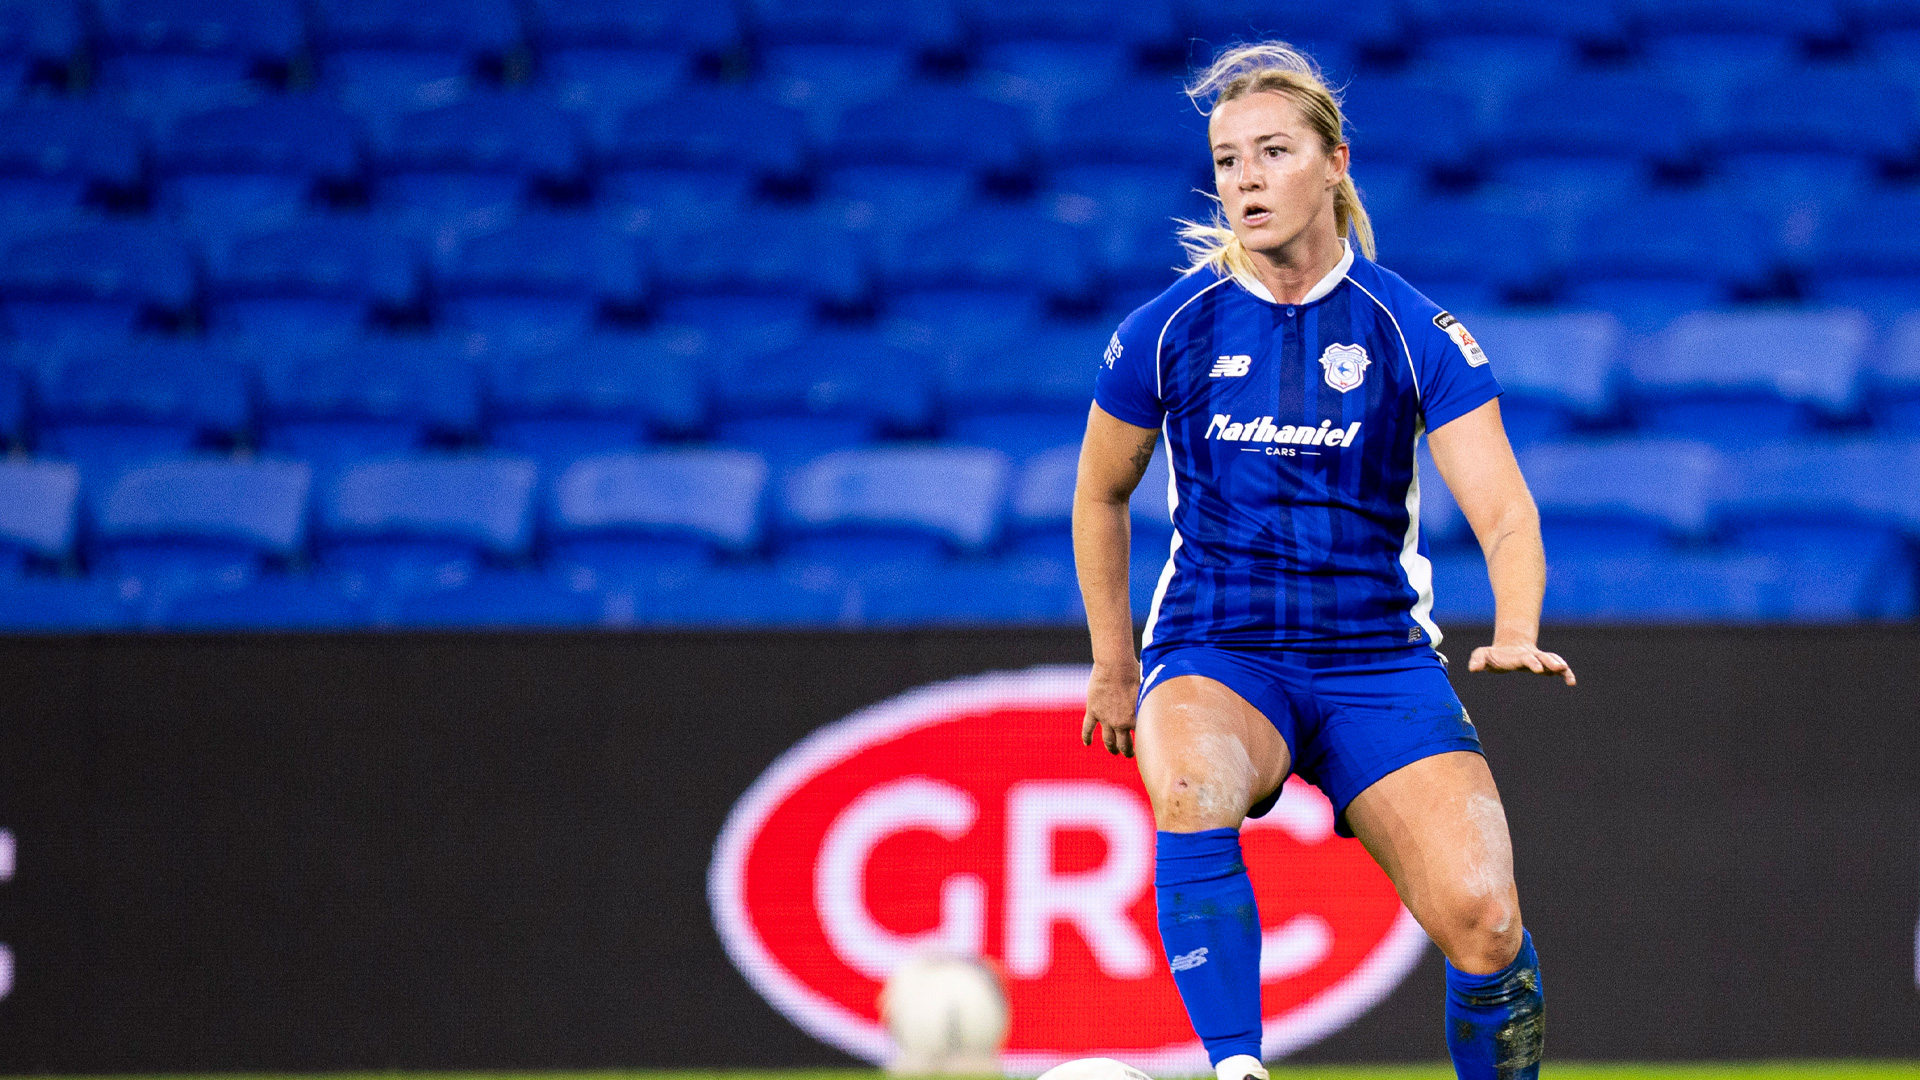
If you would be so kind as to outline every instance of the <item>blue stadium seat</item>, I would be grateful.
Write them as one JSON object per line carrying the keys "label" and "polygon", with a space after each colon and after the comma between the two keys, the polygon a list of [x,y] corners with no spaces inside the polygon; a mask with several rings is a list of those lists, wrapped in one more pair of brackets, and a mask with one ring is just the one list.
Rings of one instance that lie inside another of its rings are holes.
{"label": "blue stadium seat", "polygon": [[1714,138],[1721,153],[1809,153],[1891,159],[1903,157],[1913,149],[1916,134],[1913,90],[1869,70],[1832,71],[1813,69],[1788,79],[1761,77],[1733,92],[1726,120]]}
{"label": "blue stadium seat", "polygon": [[1920,311],[1901,316],[1869,375],[1868,411],[1876,426],[1888,432],[1903,435],[1920,435]]}
{"label": "blue stadium seat", "polygon": [[[1513,98],[1529,96],[1535,87],[1581,70],[1582,52],[1579,42],[1569,37],[1517,28],[1496,29],[1489,25],[1464,22],[1445,29],[1419,32],[1412,39],[1417,53],[1408,73],[1417,81],[1438,84],[1463,95],[1473,105],[1475,121],[1502,111]],[[1456,74],[1466,69],[1476,73],[1471,81],[1459,81]],[[1604,17],[1607,13],[1602,5],[1592,5]]]}
{"label": "blue stadium seat", "polygon": [[400,5],[384,0],[316,0],[315,36],[325,52],[320,64],[323,80],[340,102],[354,112],[368,116],[383,134],[393,118],[407,111],[444,106],[460,99],[469,91],[475,59],[485,56],[503,57],[520,47],[523,35],[517,5],[510,0],[428,0]]}
{"label": "blue stadium seat", "polygon": [[1633,329],[1650,329],[1687,310],[1721,305],[1736,285],[1761,279],[1770,267],[1760,223],[1747,212],[1707,193],[1652,195],[1593,210],[1576,228],[1574,245],[1564,268],[1568,297],[1573,303],[1614,311]]}
{"label": "blue stadium seat", "polygon": [[164,118],[243,98],[253,91],[250,68],[258,61],[286,62],[303,47],[306,35],[302,7],[292,0],[102,0],[95,5],[106,53],[100,60],[100,82],[114,89],[125,107],[144,115]]}
{"label": "blue stadium seat", "polygon": [[[1792,618],[1797,607],[1822,606],[1816,594],[1811,604],[1796,601],[1795,592],[1827,592],[1832,585],[1820,581],[1814,590],[1799,589],[1789,566],[1769,557],[1734,553],[1669,553],[1654,555],[1587,553],[1557,557],[1550,542],[1548,583],[1543,607],[1545,617],[1556,622],[1645,623],[1750,621]],[[1842,567],[1833,580],[1849,574]]]}
{"label": "blue stadium seat", "polygon": [[1036,39],[1099,41],[1110,41],[1133,47],[1163,44],[1177,39],[1176,20],[1169,0],[1148,0],[1120,5],[1091,0],[1032,0],[1019,4],[994,3],[990,0],[960,0],[962,21],[980,38],[990,42]]}
{"label": "blue stadium seat", "polygon": [[491,629],[592,627],[602,620],[602,599],[598,592],[573,588],[566,583],[533,573],[481,572],[457,586],[400,596],[377,620],[380,625],[397,627]]}
{"label": "blue stadium seat", "polygon": [[620,118],[631,109],[669,97],[691,77],[692,62],[687,53],[668,48],[578,46],[546,50],[542,55],[542,78],[560,107],[583,118],[583,126],[596,146],[612,145]]}
{"label": "blue stadium seat", "polygon": [[661,234],[676,231],[703,231],[701,225],[735,213],[754,199],[758,177],[747,170],[724,168],[615,167],[600,173],[598,197],[615,223],[635,234]]}
{"label": "blue stadium seat", "polygon": [[853,108],[843,116],[830,152],[833,159],[847,164],[912,164],[967,168],[988,172],[1016,172],[1025,165],[1029,148],[1025,120],[1017,108],[958,87],[922,83],[909,85],[882,99]]}
{"label": "blue stadium seat", "polygon": [[648,626],[695,627],[826,627],[851,623],[850,587],[831,574],[812,568],[777,568],[757,566],[722,566],[691,574],[668,586],[609,592],[607,599],[608,622]]}
{"label": "blue stadium seat", "polygon": [[154,457],[179,455],[200,444],[223,445],[236,441],[252,420],[248,372],[225,350],[202,342],[158,339],[142,341],[106,353],[68,362],[41,384],[38,405],[39,449],[80,462],[90,482],[107,479],[118,469]]}
{"label": "blue stadium seat", "polygon": [[189,302],[194,292],[194,264],[186,247],[162,229],[128,222],[114,222],[37,234],[11,243],[0,270],[0,298],[4,298],[6,318],[16,336],[42,342],[68,338],[123,339],[142,315],[153,309],[176,312]]}
{"label": "blue stadium seat", "polygon": [[17,575],[29,556],[59,562],[71,553],[75,534],[81,474],[75,465],[63,461],[0,461],[0,579]]}
{"label": "blue stadium seat", "polygon": [[1009,496],[1008,530],[1013,550],[1019,554],[1049,558],[1072,565],[1070,528],[1073,496],[1076,483],[1079,447],[1068,443],[1029,456],[1019,467],[1012,480]]}
{"label": "blue stadium seat", "polygon": [[499,230],[469,238],[459,246],[440,276],[439,291],[452,322],[464,328],[509,340],[569,340],[590,331],[603,307],[634,309],[645,295],[645,278],[633,239],[590,217],[545,215],[524,218]]}
{"label": "blue stadium seat", "polygon": [[1625,0],[1625,12],[1646,31],[1676,33],[1776,34],[1831,38],[1839,35],[1843,29],[1839,8],[1832,2],[1792,0]]}
{"label": "blue stadium seat", "polygon": [[1211,175],[1205,120],[1183,93],[1178,80],[1138,78],[1126,82],[1094,98],[1067,108],[1047,158],[1062,164],[1119,163],[1189,170],[1204,178]]}
{"label": "blue stadium seat", "polygon": [[366,625],[368,616],[363,604],[346,593],[337,582],[323,575],[289,575],[261,574],[236,587],[195,589],[161,600],[147,616],[146,625],[155,628],[186,631],[327,631],[356,629]]}
{"label": "blue stadium seat", "polygon": [[1539,224],[1520,212],[1470,199],[1430,199],[1410,204],[1398,212],[1384,210],[1375,222],[1380,261],[1445,308],[1487,308],[1499,302],[1508,292],[1536,290],[1547,275],[1546,253],[1541,249]]}
{"label": "blue stadium seat", "polygon": [[718,293],[677,296],[658,305],[658,323],[678,340],[688,355],[700,355],[709,371],[735,370],[738,365],[796,344],[813,323],[814,305],[804,296],[759,294]]}
{"label": "blue stadium seat", "polygon": [[1129,563],[1129,594],[1131,611],[1136,625],[1143,624],[1150,617],[1153,599],[1158,593],[1158,585],[1171,558],[1167,543],[1152,544],[1143,542],[1144,538],[1136,537],[1131,547]]}
{"label": "blue stadium seat", "polygon": [[537,466],[529,459],[505,456],[461,456],[370,461],[347,466],[323,488],[319,508],[319,548],[323,566],[386,602],[397,596],[465,583],[488,561],[510,563],[524,558],[531,551]]}
{"label": "blue stadium seat", "polygon": [[[1581,72],[1546,80],[1510,100],[1488,137],[1500,150],[1502,172],[1510,158],[1626,159],[1633,161],[1683,161],[1695,153],[1700,136],[1691,98],[1672,87],[1640,74]],[[1535,11],[1563,11],[1585,9],[1581,6],[1530,5]]]}
{"label": "blue stadium seat", "polygon": [[98,632],[128,628],[134,623],[134,610],[121,600],[119,583],[95,579],[49,578],[24,578],[11,581],[0,581],[0,632],[19,633]]}
{"label": "blue stadium seat", "polygon": [[1460,623],[1492,623],[1497,612],[1484,556],[1476,546],[1455,546],[1436,550],[1431,555],[1432,618],[1450,635]]}
{"label": "blue stadium seat", "polygon": [[840,117],[848,108],[884,97],[905,83],[914,71],[915,54],[910,48],[893,44],[801,43],[769,46],[762,54],[766,80],[776,98],[787,106],[806,114],[814,140],[825,142],[836,127]]}
{"label": "blue stadium seat", "polygon": [[553,350],[528,353],[500,365],[494,373],[489,426],[493,445],[556,462],[598,452],[629,449],[652,438],[692,434],[704,428],[707,404],[698,374],[699,356],[689,334],[668,332],[643,335],[594,335]]}
{"label": "blue stadium seat", "polygon": [[407,114],[395,120],[393,137],[380,156],[382,195],[413,212],[439,221],[481,210],[516,205],[534,179],[570,180],[578,175],[583,162],[583,141],[571,115],[538,99],[506,94],[486,94],[441,107]]}
{"label": "blue stadium seat", "polygon": [[797,174],[806,159],[805,118],[797,111],[743,88],[692,87],[658,102],[633,109],[621,120],[616,141],[605,149],[606,167],[617,170],[664,168],[726,168],[766,174]]}
{"label": "blue stadium seat", "polygon": [[1915,306],[1915,297],[1920,295],[1920,198],[1910,192],[1883,192],[1847,206],[1821,228],[1807,255],[1811,291],[1820,302],[1862,308],[1878,317],[1891,318]]}
{"label": "blue stadium seat", "polygon": [[928,288],[897,294],[890,299],[887,332],[898,344],[913,351],[939,357],[946,368],[992,350],[1015,348],[1018,341],[1038,330],[1045,314],[1044,298],[1032,289],[980,289]]}
{"label": "blue stadium seat", "polygon": [[867,298],[870,289],[867,256],[855,234],[820,213],[764,210],[756,211],[753,242],[737,243],[731,229],[703,228],[665,231],[655,239],[652,260],[664,287],[685,292],[800,292],[826,303],[856,308]]}
{"label": "blue stadium seat", "polygon": [[1464,167],[1470,165],[1480,144],[1475,103],[1460,93],[1425,82],[1377,76],[1356,81],[1345,94],[1344,110],[1349,122],[1355,160],[1401,162],[1434,166]]}
{"label": "blue stadium seat", "polygon": [[[1186,261],[1176,237],[1175,219],[1207,221],[1214,209],[1196,190],[1206,179],[1196,168],[1113,165],[1085,165],[1057,170],[1052,185],[1052,217],[1083,230],[1094,266],[1108,287],[1150,289],[1156,292],[1171,284]],[[1370,207],[1375,204],[1371,188],[1366,192]]]}
{"label": "blue stadium seat", "polygon": [[1391,44],[1402,36],[1401,14],[1393,0],[1365,0],[1337,5],[1277,5],[1259,0],[1181,0],[1178,6],[1182,30],[1218,50],[1233,42],[1278,37],[1293,42],[1348,42],[1368,44]]}
{"label": "blue stadium seat", "polygon": [[253,577],[269,559],[285,563],[304,552],[312,472],[304,463],[276,461],[175,460],[131,468],[98,491],[93,501],[95,562],[118,576],[137,579],[147,604],[212,583],[233,587]]}
{"label": "blue stadium seat", "polygon": [[785,478],[779,501],[784,554],[797,560],[827,564],[854,575],[879,562],[937,560],[944,551],[978,552],[992,544],[999,534],[1011,468],[1005,455],[989,449],[956,447],[838,450],[797,467]]}
{"label": "blue stadium seat", "polygon": [[79,211],[83,199],[94,185],[130,187],[139,181],[141,169],[141,143],[138,133],[124,118],[91,102],[55,100],[34,102],[0,111],[0,217],[10,227],[44,229]]}
{"label": "blue stadium seat", "polygon": [[1847,23],[1856,30],[1869,32],[1910,30],[1920,28],[1920,5],[1911,0],[1843,0],[1842,9]]}
{"label": "blue stadium seat", "polygon": [[738,450],[683,450],[600,455],[573,462],[554,481],[544,523],[550,564],[569,573],[583,569],[599,584],[649,582],[659,577],[662,571],[709,563],[719,555],[745,553],[758,545],[761,536],[769,468],[762,456]]}
{"label": "blue stadium seat", "polygon": [[949,0],[914,0],[904,3],[893,0],[750,0],[748,7],[759,38],[773,43],[846,43],[898,45],[919,50],[957,48],[962,35],[957,10]]}
{"label": "blue stadium seat", "polygon": [[854,584],[851,607],[861,625],[880,627],[1055,625],[1083,624],[1085,619],[1072,566],[1052,559],[1014,558],[995,560],[971,560],[887,568]]}
{"label": "blue stadium seat", "polygon": [[297,345],[359,336],[375,311],[404,309],[415,302],[421,290],[419,257],[401,233],[381,221],[318,215],[289,226],[240,237],[231,243],[209,266],[207,290],[211,320],[216,327],[256,339]]}
{"label": "blue stadium seat", "polygon": [[643,5],[620,0],[531,0],[531,27],[544,51],[589,48],[629,47],[666,48],[700,51],[724,51],[739,44],[742,28],[734,6],[693,0],[651,0]]}
{"label": "blue stadium seat", "polygon": [[24,373],[10,364],[0,361],[0,446],[18,445],[24,442],[26,434],[26,423],[27,381]]}
{"label": "blue stadium seat", "polygon": [[1634,410],[1647,430],[1676,437],[1699,438],[1730,446],[1790,436],[1806,430],[1821,416],[1849,414],[1857,404],[1872,328],[1862,313],[1843,309],[1822,312],[1694,313],[1678,318],[1632,365]]}
{"label": "blue stadium seat", "polygon": [[986,288],[1034,290],[1052,296],[1075,297],[1085,296],[1091,287],[1090,267],[1081,235],[1072,228],[1030,209],[985,205],[955,219],[913,233],[895,250],[881,253],[878,269],[884,287],[898,291],[932,283],[939,288]]}
{"label": "blue stadium seat", "polygon": [[716,435],[721,441],[758,450],[772,458],[788,461],[870,441],[884,434],[908,435],[925,433],[931,423],[932,399],[929,358],[900,349],[876,331],[843,329],[815,331],[793,348],[739,366],[716,380],[713,390],[718,422]]}
{"label": "blue stadium seat", "polygon": [[1709,503],[1721,473],[1720,456],[1706,443],[1667,439],[1628,439],[1607,441],[1538,444],[1520,451],[1520,463],[1540,510],[1548,552],[1563,555],[1662,553],[1671,538],[1704,536],[1710,524]]}
{"label": "blue stadium seat", "polygon": [[1412,0],[1405,10],[1412,32],[1422,36],[1464,32],[1551,38],[1607,43],[1618,41],[1626,32],[1618,7],[1610,3],[1578,4],[1539,4],[1518,0]]}
{"label": "blue stadium seat", "polygon": [[84,42],[80,6],[72,0],[0,0],[0,57],[25,61],[40,59],[63,61],[72,58]]}
{"label": "blue stadium seat", "polygon": [[275,452],[305,458],[326,469],[361,459],[408,452],[425,446],[432,437],[455,439],[473,434],[479,427],[480,394],[478,376],[472,364],[439,341],[366,338],[305,355],[295,354],[262,370],[262,422],[265,447]]}
{"label": "blue stadium seat", "polygon": [[315,180],[350,178],[359,172],[359,127],[353,118],[322,100],[310,97],[275,97],[251,104],[213,110],[183,118],[157,147],[161,170],[166,174],[166,198],[200,230],[230,230],[253,218],[292,218],[306,206]]}
{"label": "blue stadium seat", "polygon": [[1503,390],[1500,408],[1509,438],[1516,446],[1561,436],[1580,421],[1601,420],[1614,410],[1617,379],[1620,375],[1623,332],[1618,320],[1604,313],[1570,312],[1534,315],[1463,315],[1463,322],[1492,360]]}
{"label": "blue stadium seat", "polygon": [[960,355],[949,369],[944,388],[947,437],[963,443],[992,446],[1019,459],[1066,443],[1077,447],[1085,429],[1094,375],[1113,332],[1106,324],[1080,325],[1047,324],[1009,340],[1003,347]]}
{"label": "blue stadium seat", "polygon": [[897,246],[914,230],[951,220],[971,205],[980,189],[979,179],[971,169],[959,166],[874,164],[830,168],[821,182],[822,204],[850,227],[869,230],[879,247]]}

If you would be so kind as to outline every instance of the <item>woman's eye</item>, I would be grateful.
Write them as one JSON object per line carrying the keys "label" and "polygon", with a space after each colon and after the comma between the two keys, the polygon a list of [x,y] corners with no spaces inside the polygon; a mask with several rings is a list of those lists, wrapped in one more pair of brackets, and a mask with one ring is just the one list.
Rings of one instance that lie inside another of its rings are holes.
{"label": "woman's eye", "polygon": [[1283,151],[1283,149],[1279,147],[1267,147],[1267,153],[1269,157],[1278,157]]}
{"label": "woman's eye", "polygon": [[1223,157],[1216,160],[1216,168],[1223,169],[1230,168],[1234,163],[1235,159],[1230,157]]}

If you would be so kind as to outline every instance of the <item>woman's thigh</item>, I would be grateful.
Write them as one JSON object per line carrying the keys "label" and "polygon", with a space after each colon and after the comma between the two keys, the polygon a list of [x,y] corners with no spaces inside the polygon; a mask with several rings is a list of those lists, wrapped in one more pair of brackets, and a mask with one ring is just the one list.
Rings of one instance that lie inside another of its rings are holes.
{"label": "woman's thigh", "polygon": [[1135,732],[1135,753],[1142,779],[1153,805],[1157,828],[1174,832],[1192,832],[1215,828],[1238,828],[1251,805],[1283,782],[1291,766],[1287,743],[1267,717],[1224,683],[1200,675],[1181,675],[1156,685],[1141,704]]}
{"label": "woman's thigh", "polygon": [[1356,796],[1345,811],[1348,824],[1395,884],[1404,902],[1457,968],[1482,975],[1503,968],[1520,948],[1521,922],[1507,819],[1489,768],[1480,753],[1457,751],[1422,758],[1384,777]]}

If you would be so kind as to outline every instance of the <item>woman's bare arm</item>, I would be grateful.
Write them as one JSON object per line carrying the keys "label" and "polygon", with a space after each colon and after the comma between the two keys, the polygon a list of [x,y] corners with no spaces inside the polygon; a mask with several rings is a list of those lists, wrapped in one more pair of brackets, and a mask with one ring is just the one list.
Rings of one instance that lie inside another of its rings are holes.
{"label": "woman's bare arm", "polygon": [[1097,728],[1108,751],[1132,757],[1135,701],[1139,686],[1140,667],[1136,655],[1128,585],[1130,530],[1129,501],[1153,453],[1159,432],[1119,421],[1095,404],[1091,408],[1079,460],[1072,521],[1075,562],[1091,634],[1094,666],[1082,732],[1083,743],[1090,744]]}
{"label": "woman's bare arm", "polygon": [[1538,513],[1505,435],[1497,398],[1429,433],[1428,440],[1436,465],[1483,549],[1497,608],[1493,644],[1474,649],[1468,670],[1525,670],[1562,676],[1568,685],[1575,685],[1575,676],[1562,657],[1536,648],[1546,570]]}

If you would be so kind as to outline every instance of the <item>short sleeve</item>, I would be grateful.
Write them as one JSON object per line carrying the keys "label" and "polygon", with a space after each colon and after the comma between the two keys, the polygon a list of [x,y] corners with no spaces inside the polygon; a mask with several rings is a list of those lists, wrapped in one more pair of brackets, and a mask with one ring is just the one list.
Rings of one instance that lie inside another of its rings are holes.
{"label": "short sleeve", "polygon": [[1166,409],[1159,397],[1157,362],[1158,341],[1137,331],[1138,315],[1123,322],[1110,341],[1096,375],[1095,400],[1105,412],[1127,423],[1146,428],[1159,428]]}
{"label": "short sleeve", "polygon": [[1427,430],[1434,430],[1500,396],[1501,390],[1485,353],[1464,326],[1447,311],[1439,311],[1419,333],[1420,400]]}

